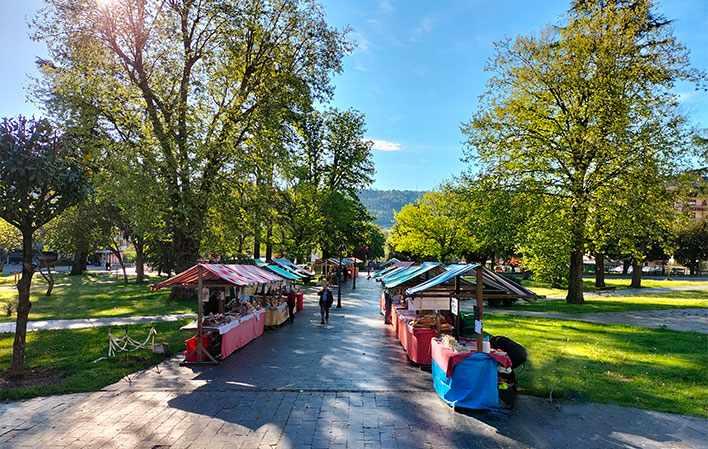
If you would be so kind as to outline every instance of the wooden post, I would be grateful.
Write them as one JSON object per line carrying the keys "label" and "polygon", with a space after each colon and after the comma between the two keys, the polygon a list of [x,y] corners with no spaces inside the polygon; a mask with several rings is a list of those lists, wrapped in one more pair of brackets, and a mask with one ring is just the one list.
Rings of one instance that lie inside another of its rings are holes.
{"label": "wooden post", "polygon": [[460,329],[462,320],[461,319],[461,314],[460,291],[460,281],[459,276],[456,276],[454,283],[455,292],[455,296],[457,303],[457,312],[455,315],[455,330],[456,338],[459,339],[461,335],[461,331]]}
{"label": "wooden post", "polygon": [[483,347],[483,329],[482,325],[483,321],[483,268],[480,264],[476,269],[476,306],[478,312],[476,317],[480,322],[480,332],[477,338],[477,350],[482,353]]}
{"label": "wooden post", "polygon": [[212,363],[218,363],[215,359],[203,345],[203,327],[202,323],[203,319],[203,303],[202,292],[203,288],[202,273],[201,265],[199,268],[198,283],[198,293],[197,297],[198,301],[197,333],[197,339],[196,352],[204,354]]}

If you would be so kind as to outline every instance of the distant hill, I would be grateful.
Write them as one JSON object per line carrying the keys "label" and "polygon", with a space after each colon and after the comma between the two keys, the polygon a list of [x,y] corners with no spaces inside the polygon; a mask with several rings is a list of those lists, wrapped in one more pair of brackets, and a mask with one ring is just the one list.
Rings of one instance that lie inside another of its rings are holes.
{"label": "distant hill", "polygon": [[367,209],[372,216],[374,216],[377,224],[384,228],[391,228],[394,223],[394,213],[398,211],[405,205],[417,201],[425,192],[420,191],[402,190],[363,190],[359,192],[359,197],[362,203]]}

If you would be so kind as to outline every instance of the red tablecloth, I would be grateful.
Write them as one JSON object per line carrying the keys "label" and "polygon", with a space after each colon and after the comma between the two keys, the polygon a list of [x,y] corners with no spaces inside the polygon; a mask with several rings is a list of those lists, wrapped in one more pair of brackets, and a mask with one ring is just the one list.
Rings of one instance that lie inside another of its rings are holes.
{"label": "red tablecloth", "polygon": [[401,311],[405,311],[407,310],[405,305],[394,305],[392,309],[392,324],[393,324],[396,335],[398,338],[398,318]]}
{"label": "red tablecloth", "polygon": [[[447,377],[451,377],[455,366],[467,357],[473,353],[473,351],[468,351],[456,352],[447,347],[443,346],[442,342],[434,339],[431,344],[431,350],[432,358],[440,368],[446,372]],[[510,367],[512,363],[511,360],[505,352],[499,351],[493,349],[488,355],[504,367]],[[466,344],[471,345],[476,347],[476,341],[467,339]]]}
{"label": "red tablecloth", "polygon": [[409,324],[405,326],[406,340],[405,348],[409,358],[415,363],[425,365],[429,365],[432,363],[431,348],[431,340],[437,335],[437,331],[435,329],[425,328],[416,328]]}
{"label": "red tablecloth", "polygon": [[415,311],[410,311],[406,309],[402,309],[397,311],[397,325],[396,332],[399,340],[404,347],[406,347],[407,337],[407,333],[406,329],[409,321],[415,319],[416,315]]}
{"label": "red tablecloth", "polygon": [[296,296],[296,311],[298,312],[303,310],[304,308],[304,294],[303,292],[299,292]]}
{"label": "red tablecloth", "polygon": [[250,319],[243,320],[240,324],[221,336],[221,354],[222,358],[226,358],[236,350],[244,346],[254,339],[263,334],[265,323],[265,313],[261,310],[251,315]]}

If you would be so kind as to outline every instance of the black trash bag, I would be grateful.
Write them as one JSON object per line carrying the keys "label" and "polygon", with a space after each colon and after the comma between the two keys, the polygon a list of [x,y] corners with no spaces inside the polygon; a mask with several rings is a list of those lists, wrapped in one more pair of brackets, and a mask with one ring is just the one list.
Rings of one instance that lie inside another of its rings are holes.
{"label": "black trash bag", "polygon": [[506,352],[512,362],[512,369],[515,369],[525,363],[527,359],[527,352],[525,348],[509,338],[504,336],[494,336],[490,338],[490,343],[491,347]]}

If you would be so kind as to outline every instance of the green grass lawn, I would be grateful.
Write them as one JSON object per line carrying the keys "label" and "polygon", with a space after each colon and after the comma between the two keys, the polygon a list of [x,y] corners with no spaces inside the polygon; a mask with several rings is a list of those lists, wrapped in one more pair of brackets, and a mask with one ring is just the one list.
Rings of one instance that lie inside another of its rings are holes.
{"label": "green grass lawn", "polygon": [[495,335],[505,335],[525,346],[529,354],[529,361],[520,371],[519,381],[523,392],[537,396],[609,403],[662,411],[708,417],[708,335],[704,334],[613,325],[600,325],[580,322],[513,316],[492,316],[485,319],[485,330]]}
{"label": "green grass lawn", "polygon": [[[9,367],[11,358],[13,334],[0,334],[0,399],[17,399],[57,394],[94,391],[116,382],[125,376],[134,372],[154,365],[163,360],[164,356],[153,353],[149,350],[139,350],[127,355],[123,354],[112,359],[93,363],[93,361],[107,354],[107,337],[108,327],[83,329],[33,332],[28,333],[26,361],[32,378],[42,379],[41,385],[13,387],[3,384],[2,375]],[[178,329],[187,322],[157,323],[153,325],[158,332],[155,342],[168,342],[170,351],[176,352],[184,349],[184,341],[188,336]],[[130,336],[139,341],[144,341],[152,325],[136,325],[127,327]],[[113,327],[113,333],[121,333],[125,327]]]}
{"label": "green grass lawn", "polygon": [[[37,273],[33,279],[32,290],[30,320],[113,317],[137,315],[156,315],[193,312],[196,308],[194,301],[174,301],[168,299],[169,289],[151,293],[148,283],[140,284],[133,283],[123,284],[121,277],[93,274],[86,274],[82,276],[57,275],[54,291],[50,297],[46,297],[46,282]],[[10,276],[5,276],[0,285],[0,321],[13,321],[16,315],[6,316],[4,305],[10,301],[16,301],[17,293]]]}
{"label": "green grass lawn", "polygon": [[[680,287],[684,288],[691,287],[696,287],[697,290],[708,288],[708,281],[684,280],[676,280],[656,279],[653,278],[649,279],[642,279],[642,287],[649,291],[654,288],[663,288]],[[522,284],[539,295],[557,297],[566,295],[567,290],[558,288],[552,288],[549,284],[531,280],[523,280]],[[631,280],[626,278],[606,278],[605,282],[608,287],[613,287],[617,290],[629,289]],[[584,291],[596,293],[597,289],[594,285],[594,278],[585,277],[583,281],[584,285]]]}
{"label": "green grass lawn", "polygon": [[708,290],[690,291],[653,292],[649,288],[646,294],[636,295],[586,296],[584,305],[568,304],[563,300],[541,300],[534,303],[526,303],[518,302],[511,309],[532,311],[547,312],[581,313],[602,312],[616,312],[650,310],[660,310],[682,308],[708,308]]}

